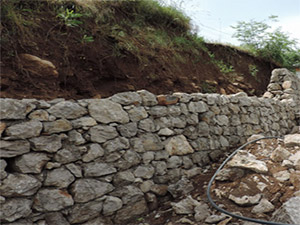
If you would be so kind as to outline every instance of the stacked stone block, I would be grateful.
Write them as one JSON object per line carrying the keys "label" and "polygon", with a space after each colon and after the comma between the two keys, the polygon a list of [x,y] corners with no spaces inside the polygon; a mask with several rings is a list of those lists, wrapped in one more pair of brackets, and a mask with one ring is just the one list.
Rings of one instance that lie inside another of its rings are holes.
{"label": "stacked stone block", "polygon": [[1,164],[0,179],[1,222],[11,224],[123,224],[127,220],[142,214],[155,207],[158,198],[167,194],[173,184],[180,180],[197,175],[205,165],[215,161],[229,149],[245,142],[247,138],[253,134],[263,134],[269,136],[279,136],[288,133],[296,124],[294,106],[277,98],[268,98],[248,97],[244,92],[232,95],[175,93],[167,96],[156,96],[145,90],[120,93],[106,99],[94,99],[72,100],[56,99],[49,101],[30,99],[19,100],[11,99],[0,99],[1,124],[0,129],[1,138],[0,145]]}

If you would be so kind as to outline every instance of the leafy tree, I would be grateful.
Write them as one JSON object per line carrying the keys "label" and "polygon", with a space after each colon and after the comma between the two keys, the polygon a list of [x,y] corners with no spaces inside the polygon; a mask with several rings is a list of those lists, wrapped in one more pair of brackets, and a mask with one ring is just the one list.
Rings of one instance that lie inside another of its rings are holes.
{"label": "leafy tree", "polygon": [[[300,50],[297,46],[297,40],[289,38],[289,35],[283,32],[280,27],[273,31],[269,31],[271,27],[266,21],[258,21],[252,20],[249,22],[240,21],[237,25],[232,27],[236,30],[236,33],[232,36],[236,38],[243,44],[240,46],[258,56],[268,59],[273,60],[285,67],[292,69],[294,65],[300,63]],[[277,16],[270,16],[269,19],[274,22],[277,22]]]}

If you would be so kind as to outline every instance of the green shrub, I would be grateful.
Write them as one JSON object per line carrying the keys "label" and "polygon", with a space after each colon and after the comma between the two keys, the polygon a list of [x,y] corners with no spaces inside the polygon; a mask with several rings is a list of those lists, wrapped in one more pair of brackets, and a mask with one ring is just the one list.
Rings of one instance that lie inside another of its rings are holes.
{"label": "green shrub", "polygon": [[[256,21],[252,20],[249,22],[240,21],[237,25],[233,27],[236,31],[233,37],[235,37],[242,42],[242,47],[257,56],[260,56],[269,60],[272,60],[278,63],[282,66],[287,68],[292,69],[294,64],[299,64],[300,60],[300,50],[295,39],[291,39],[288,34],[284,33],[279,27],[274,31],[267,31],[272,27],[265,22],[267,21]],[[276,23],[277,16],[272,16],[268,18]]]}

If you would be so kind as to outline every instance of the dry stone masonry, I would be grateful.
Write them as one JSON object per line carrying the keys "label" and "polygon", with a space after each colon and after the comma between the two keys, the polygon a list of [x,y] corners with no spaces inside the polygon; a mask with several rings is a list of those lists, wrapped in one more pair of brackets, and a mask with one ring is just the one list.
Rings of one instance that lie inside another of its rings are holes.
{"label": "dry stone masonry", "polygon": [[146,90],[120,93],[106,99],[85,99],[76,101],[61,99],[56,99],[49,101],[30,99],[17,100],[13,99],[0,99],[1,122],[0,127],[0,158],[0,201],[1,207],[0,216],[2,224],[59,224],[63,225],[74,224],[124,224],[124,221],[148,212],[159,197],[170,193],[174,196],[189,190],[179,188],[181,182],[188,187],[188,179],[199,173],[200,168],[215,161],[229,149],[243,143],[253,134],[262,134],[268,136],[280,136],[290,132],[297,126],[296,116],[299,111],[300,80],[286,69],[278,69],[273,71],[270,84],[264,97],[250,97],[243,93],[228,95],[193,93],[195,94],[178,93],[156,96]]}

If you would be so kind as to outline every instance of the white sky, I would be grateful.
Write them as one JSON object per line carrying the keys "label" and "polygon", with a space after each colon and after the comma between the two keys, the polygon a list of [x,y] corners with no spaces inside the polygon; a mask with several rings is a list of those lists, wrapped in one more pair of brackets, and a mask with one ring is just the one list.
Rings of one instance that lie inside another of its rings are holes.
{"label": "white sky", "polygon": [[291,38],[298,39],[298,47],[300,44],[300,0],[159,0],[168,5],[172,5],[178,8],[191,18],[192,24],[198,28],[198,32],[200,36],[204,36],[205,39],[209,41],[227,43],[238,45],[238,41],[231,37],[235,30],[230,27],[236,25],[238,21],[244,21],[248,22],[252,19],[259,21],[266,20],[269,16],[274,15],[278,16],[279,22],[270,24],[276,27],[282,27],[282,31],[288,33]]}

